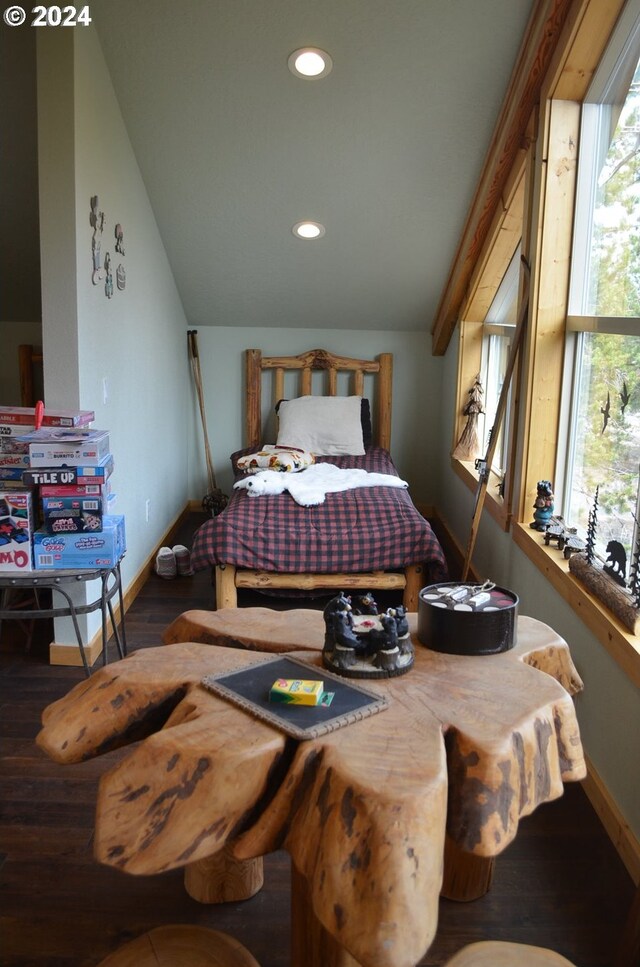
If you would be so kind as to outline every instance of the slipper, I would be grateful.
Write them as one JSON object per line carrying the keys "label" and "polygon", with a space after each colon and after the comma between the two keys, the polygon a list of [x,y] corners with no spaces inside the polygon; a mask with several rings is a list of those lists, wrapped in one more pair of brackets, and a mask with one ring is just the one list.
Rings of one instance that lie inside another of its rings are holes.
{"label": "slipper", "polygon": [[177,571],[177,565],[175,555],[172,549],[166,546],[160,548],[157,554],[155,564],[155,571],[157,575],[165,579],[172,579],[176,577]]}
{"label": "slipper", "polygon": [[191,557],[189,549],[183,545],[177,545],[173,547],[173,552],[175,559],[178,576],[190,576],[194,573],[191,567]]}

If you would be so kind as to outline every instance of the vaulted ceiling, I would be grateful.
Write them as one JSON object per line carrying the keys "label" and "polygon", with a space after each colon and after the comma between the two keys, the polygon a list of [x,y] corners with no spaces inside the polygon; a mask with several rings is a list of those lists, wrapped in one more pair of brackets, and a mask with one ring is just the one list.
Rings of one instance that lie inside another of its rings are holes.
{"label": "vaulted ceiling", "polygon": [[[429,331],[483,163],[533,3],[529,0],[140,0],[93,0],[91,10],[131,139],[190,324],[205,325]],[[329,51],[334,69],[325,79],[307,80],[293,76],[286,65],[290,52],[306,45]],[[292,235],[292,225],[304,218],[320,221],[327,230],[321,239],[302,241]]]}

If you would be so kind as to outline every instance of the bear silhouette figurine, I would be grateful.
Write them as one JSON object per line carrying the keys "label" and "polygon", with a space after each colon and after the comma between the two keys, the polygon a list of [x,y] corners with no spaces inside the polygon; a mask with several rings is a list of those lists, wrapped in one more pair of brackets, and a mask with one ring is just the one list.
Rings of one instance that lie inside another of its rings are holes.
{"label": "bear silhouette figurine", "polygon": [[606,549],[607,557],[603,570],[619,584],[624,588],[626,585],[626,553],[622,544],[614,539],[608,542]]}

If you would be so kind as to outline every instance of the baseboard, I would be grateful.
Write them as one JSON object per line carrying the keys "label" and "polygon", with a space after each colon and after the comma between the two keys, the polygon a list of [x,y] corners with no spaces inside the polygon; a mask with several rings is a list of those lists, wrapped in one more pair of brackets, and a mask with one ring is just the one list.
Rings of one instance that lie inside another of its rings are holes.
{"label": "baseboard", "polygon": [[588,756],[586,756],[587,770],[587,775],[582,784],[585,792],[635,885],[640,885],[640,842],[619,809]]}
{"label": "baseboard", "polygon": [[[59,644],[54,641],[49,644],[49,665],[55,665],[62,666],[83,667],[83,662],[77,644]],[[92,666],[98,659],[102,653],[102,635],[99,631],[84,648],[89,666]]]}
{"label": "baseboard", "polygon": [[438,515],[434,506],[420,503],[415,503],[416,509],[420,512],[421,516],[428,520],[435,518]]}
{"label": "baseboard", "polygon": [[[161,547],[172,545],[174,536],[192,509],[190,500],[186,505],[148,556],[134,578],[123,592],[123,606],[126,613],[146,582],[154,568],[156,555]],[[77,666],[81,667],[83,662],[77,645],[51,642],[49,646],[49,661],[51,665]],[[102,653],[102,632],[100,628],[85,646],[85,652],[89,665],[93,665]],[[120,621],[120,611],[119,602],[114,599],[112,603],[116,622]],[[110,637],[113,631],[109,618],[107,618],[108,636]]]}

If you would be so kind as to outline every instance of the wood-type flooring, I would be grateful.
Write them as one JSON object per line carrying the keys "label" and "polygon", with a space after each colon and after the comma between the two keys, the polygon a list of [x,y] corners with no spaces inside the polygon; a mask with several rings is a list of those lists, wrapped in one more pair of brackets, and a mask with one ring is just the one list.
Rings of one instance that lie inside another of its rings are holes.
{"label": "wood-type flooring", "polygon": [[[52,633],[48,621],[37,622],[30,650],[19,622],[5,622],[0,630],[0,960],[1,967],[93,967],[118,946],[153,927],[173,923],[198,924],[231,933],[247,947],[263,967],[289,967],[289,859],[283,852],[265,858],[265,886],[252,900],[207,907],[191,899],[184,890],[181,870],[153,877],[133,877],[97,864],[92,857],[92,837],[97,784],[101,774],[123,754],[118,751],[81,765],[61,766],[51,762],[35,745],[42,709],[84,678],[82,669],[49,666],[46,649]],[[441,899],[438,934],[420,965],[440,965],[466,944],[484,939],[506,940],[552,948],[580,967],[612,967],[634,892],[632,882],[579,784],[568,784],[562,798],[542,807],[522,822],[516,839],[498,859],[491,891],[480,900],[463,904]],[[214,606],[210,575],[203,573],[169,581],[151,575],[126,616],[129,651],[160,644],[161,630],[183,611]],[[247,592],[240,597],[240,606],[319,607],[323,601],[275,600]],[[202,515],[191,515],[174,539],[187,545]],[[116,660],[112,642],[108,652],[110,661]]]}

